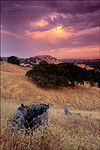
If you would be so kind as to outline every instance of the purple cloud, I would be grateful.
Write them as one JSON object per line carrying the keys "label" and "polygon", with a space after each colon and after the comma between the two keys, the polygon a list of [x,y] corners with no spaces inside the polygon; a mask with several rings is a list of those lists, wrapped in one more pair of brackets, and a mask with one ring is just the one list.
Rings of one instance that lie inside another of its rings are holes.
{"label": "purple cloud", "polygon": [[[5,32],[3,36],[2,37],[2,45],[3,55],[6,54],[11,54],[11,52],[19,55],[19,56],[23,54],[28,55],[35,55],[39,51],[44,51],[52,49],[66,48],[72,48],[88,46],[92,46],[99,45],[99,31],[97,28],[100,26],[99,21],[100,21],[99,17],[100,11],[100,2],[98,1],[50,1],[28,1],[30,2],[24,1],[17,1],[16,0],[15,5],[10,1],[8,2],[2,2],[2,8],[1,6],[2,13],[2,17],[1,22],[2,28]],[[33,39],[25,35],[25,30],[26,30],[30,32],[38,32],[36,31],[43,32],[48,31],[55,28],[60,25],[61,25],[63,29],[67,32],[74,34],[68,38],[63,37],[59,38],[59,36],[56,40],[56,44],[50,43],[46,38],[42,39]],[[44,20],[48,23],[41,26],[37,25],[39,24],[34,24],[36,22],[42,21],[40,20]],[[19,9],[15,7],[16,4],[20,4]],[[10,10],[12,7],[17,9],[14,9]],[[30,23],[33,22],[32,26],[31,27]],[[92,29],[97,29],[93,31]],[[25,37],[21,39],[20,37]],[[34,9],[31,8],[33,7]],[[80,33],[82,34],[77,34]]]}

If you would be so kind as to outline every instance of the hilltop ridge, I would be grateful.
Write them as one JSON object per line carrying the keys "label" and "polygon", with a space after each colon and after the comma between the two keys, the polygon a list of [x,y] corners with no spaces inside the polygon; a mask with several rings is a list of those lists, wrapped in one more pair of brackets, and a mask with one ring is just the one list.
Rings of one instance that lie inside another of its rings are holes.
{"label": "hilltop ridge", "polygon": [[57,64],[62,63],[62,61],[58,60],[58,59],[53,57],[49,55],[37,55],[39,56],[32,57],[25,59],[24,59],[20,61],[20,65],[23,66],[33,67],[35,64],[39,64],[40,62],[44,60],[45,61],[49,63],[50,64],[54,64],[52,63]]}
{"label": "hilltop ridge", "polygon": [[[52,63],[57,64],[62,63],[62,61],[58,60],[58,59],[53,57],[49,55],[38,55],[38,56],[27,58],[20,58],[17,57],[18,60],[19,58],[20,63],[21,66],[26,67],[32,67],[36,64],[38,64],[42,61],[44,60],[45,61],[49,63],[50,64],[54,64]],[[3,57],[1,58],[5,61],[7,61],[8,57]]]}
{"label": "hilltop ridge", "polygon": [[[79,66],[83,68],[86,68],[88,70],[92,70],[94,69],[98,71],[100,70],[100,59],[58,59],[49,55],[38,55],[36,56],[35,56],[27,58],[20,58],[16,56],[19,61],[20,61],[20,65],[24,67],[31,67],[31,68],[36,64],[38,64],[43,60],[49,63],[49,64],[53,64],[54,62],[54,64],[65,63],[73,63],[75,65]],[[7,62],[8,57],[1,57],[3,61]]]}

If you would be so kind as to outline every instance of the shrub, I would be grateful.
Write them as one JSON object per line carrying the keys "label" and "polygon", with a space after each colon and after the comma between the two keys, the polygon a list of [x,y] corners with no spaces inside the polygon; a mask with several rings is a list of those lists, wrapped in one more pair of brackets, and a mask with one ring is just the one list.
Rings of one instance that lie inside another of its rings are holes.
{"label": "shrub", "polygon": [[86,79],[86,81],[89,81],[91,86],[95,86],[94,85],[96,81],[98,83],[98,87],[99,87],[100,81],[100,71],[91,70],[87,70]]}
{"label": "shrub", "polygon": [[70,85],[74,86],[79,83],[84,84],[85,74],[86,74],[86,70],[72,64],[68,63],[54,64],[48,64],[47,62],[43,61],[38,65],[35,65],[31,70],[26,73],[26,77],[27,76],[32,79],[35,83],[40,85],[41,86],[47,87],[51,87],[68,86]]}
{"label": "shrub", "polygon": [[7,62],[10,63],[18,65],[20,64],[20,61],[16,58],[18,57],[12,56],[10,58],[9,56]]}
{"label": "shrub", "polygon": [[1,57],[0,56],[0,61],[3,61]]}
{"label": "shrub", "polygon": [[89,82],[91,87],[93,87],[95,84],[94,80],[92,78]]}

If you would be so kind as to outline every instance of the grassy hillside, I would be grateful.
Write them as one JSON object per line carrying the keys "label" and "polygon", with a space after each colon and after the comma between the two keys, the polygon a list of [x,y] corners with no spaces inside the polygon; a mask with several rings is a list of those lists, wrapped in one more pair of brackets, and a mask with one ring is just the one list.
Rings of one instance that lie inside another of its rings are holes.
{"label": "grassy hillside", "polygon": [[[28,68],[26,68],[2,62],[1,65],[1,116],[2,114],[1,120],[1,124],[2,128],[1,133],[2,138],[1,145],[1,150],[14,150],[12,149],[19,150],[24,150],[28,149],[33,150],[38,150],[36,149],[43,150],[45,149],[50,150],[72,150],[76,149],[80,150],[82,149],[87,150],[91,149],[95,150],[99,149],[99,122],[96,120],[99,119],[99,97],[100,99],[99,90],[97,87],[90,87],[89,83],[84,85],[86,86],[79,85],[73,88],[72,87],[62,88],[43,88],[39,87],[26,77],[25,78],[25,74]],[[45,103],[50,104],[50,120],[49,118],[50,126],[46,130],[41,126],[41,130],[37,130],[34,134],[32,138],[30,136],[26,136],[22,133],[20,136],[16,135],[11,135],[8,131],[10,123],[11,125],[11,120],[15,113],[17,108],[22,102],[26,105],[41,103]],[[71,112],[80,112],[83,117],[75,116],[67,116],[64,112],[63,108],[65,104]],[[89,115],[90,113],[92,114],[91,118],[85,119],[84,117]]]}
{"label": "grassy hillside", "polygon": [[70,87],[52,88],[43,88],[39,87],[33,83],[34,82],[30,80],[26,77],[25,76],[25,72],[29,69],[15,65],[9,64],[5,62],[4,61],[1,65],[1,95],[3,99],[9,101],[16,100],[16,102],[22,102],[28,105],[28,104],[39,103],[43,102],[44,103],[48,103],[54,106],[58,106],[62,107],[65,105],[70,109],[90,110],[99,110],[99,100],[100,96],[99,93],[99,89],[96,87],[90,87],[90,85],[89,84],[85,84],[85,86],[79,85],[75,87]]}

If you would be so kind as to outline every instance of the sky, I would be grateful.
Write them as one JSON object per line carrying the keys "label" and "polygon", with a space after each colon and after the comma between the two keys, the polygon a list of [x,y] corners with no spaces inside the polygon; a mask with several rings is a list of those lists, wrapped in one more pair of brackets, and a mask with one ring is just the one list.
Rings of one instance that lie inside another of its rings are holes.
{"label": "sky", "polygon": [[50,55],[59,59],[66,58],[78,59],[80,58],[84,59],[99,58],[100,44],[99,39],[100,41],[100,1],[2,1],[1,4],[1,26],[0,24],[1,30],[1,56],[4,57],[11,56],[11,55],[23,58],[33,57],[39,55]]}

